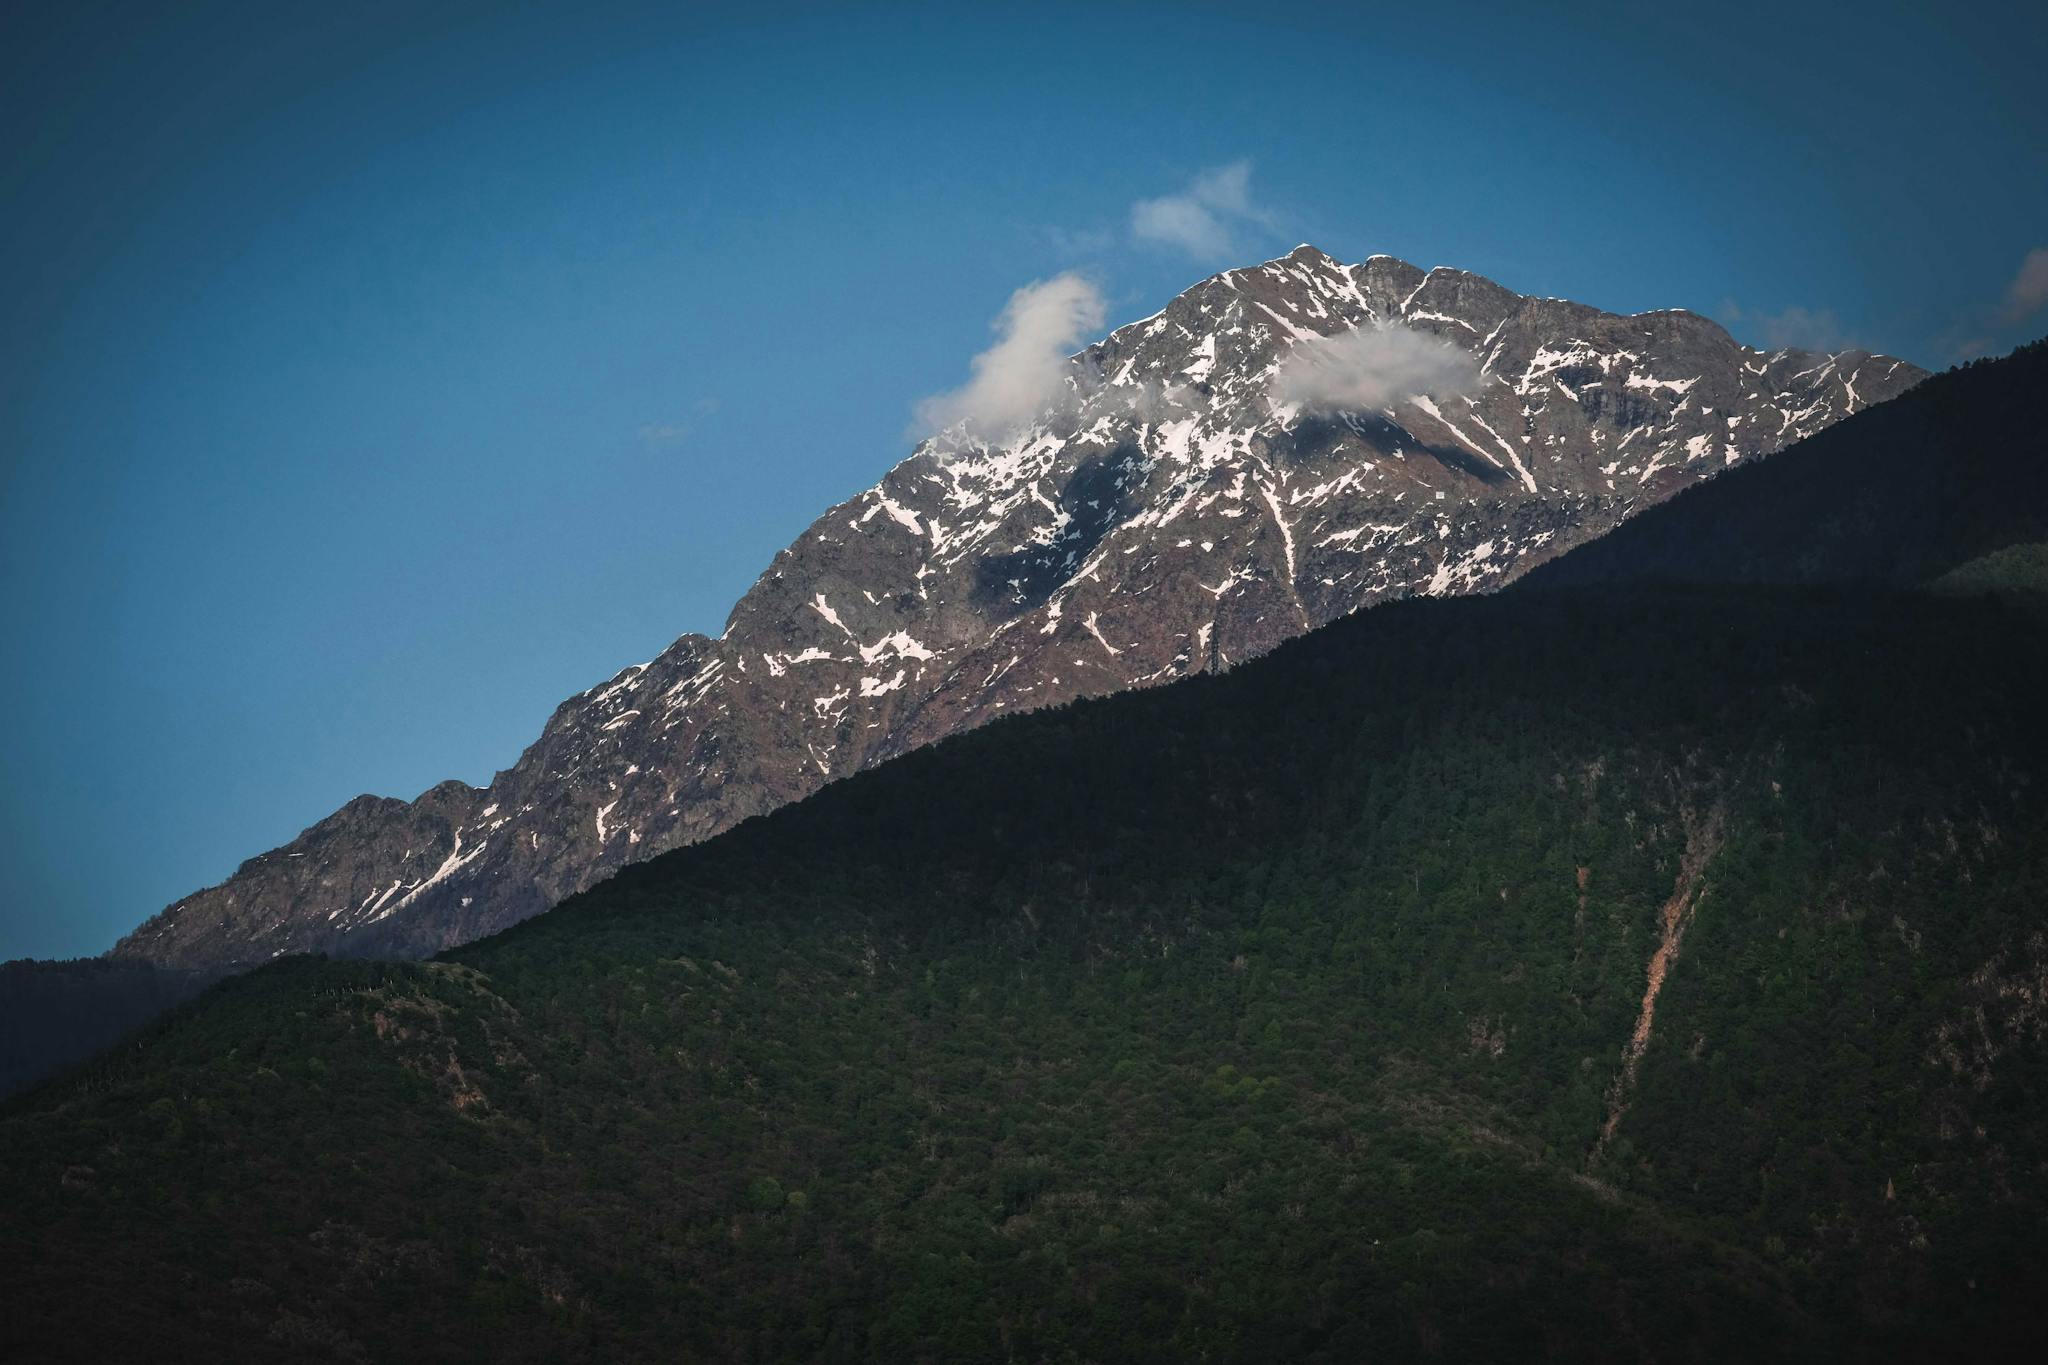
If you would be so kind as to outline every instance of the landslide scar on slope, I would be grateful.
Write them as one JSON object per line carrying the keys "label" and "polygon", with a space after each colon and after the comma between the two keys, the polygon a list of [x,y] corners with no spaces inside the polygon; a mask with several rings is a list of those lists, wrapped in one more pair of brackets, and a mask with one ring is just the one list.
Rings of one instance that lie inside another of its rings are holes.
{"label": "landslide scar on slope", "polygon": [[1723,812],[1717,805],[1701,817],[1688,809],[1681,812],[1687,838],[1674,890],[1659,914],[1659,942],[1648,963],[1645,989],[1637,1020],[1623,1054],[1622,1065],[1608,1091],[1608,1111],[1589,1160],[1596,1160],[1610,1143],[1631,1097],[1639,1066],[1652,1035],[1656,1001],[1665,980],[1680,951],[1683,937],[1704,895],[1701,876],[1723,843]]}

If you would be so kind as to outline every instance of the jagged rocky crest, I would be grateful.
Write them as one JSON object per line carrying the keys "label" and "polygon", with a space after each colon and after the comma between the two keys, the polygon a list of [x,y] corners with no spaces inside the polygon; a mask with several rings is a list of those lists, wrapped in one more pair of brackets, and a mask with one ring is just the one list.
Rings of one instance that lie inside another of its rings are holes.
{"label": "jagged rocky crest", "polygon": [[[366,796],[143,924],[113,952],[181,967],[258,961],[290,951],[424,955],[499,930],[636,861],[709,836],[897,754],[1009,713],[1223,668],[1378,600],[1490,590],[1728,465],[1768,454],[1913,385],[1925,372],[1891,357],[1747,349],[1711,321],[1683,310],[1620,316],[1561,300],[1524,297],[1478,276],[1379,256],[1349,267],[1306,245],[1283,258],[1214,276],[1072,358],[1067,396],[1027,429],[994,445],[928,440],[872,488],[830,510],[779,556],[735,608],[718,640],[694,634],[559,707],[536,742],[485,789],[444,782],[411,803]],[[1472,353],[1481,382],[1461,397],[1412,396],[1383,409],[1316,416],[1275,399],[1272,379],[1292,345],[1373,324],[1409,327]]]}

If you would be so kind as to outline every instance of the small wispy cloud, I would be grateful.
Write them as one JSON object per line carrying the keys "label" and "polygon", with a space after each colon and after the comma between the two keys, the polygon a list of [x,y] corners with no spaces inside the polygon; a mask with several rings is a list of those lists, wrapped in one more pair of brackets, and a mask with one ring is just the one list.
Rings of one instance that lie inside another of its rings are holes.
{"label": "small wispy cloud", "polygon": [[1107,311],[1098,287],[1077,272],[1067,272],[1017,289],[993,325],[998,340],[971,360],[971,379],[958,389],[928,397],[919,403],[913,436],[928,435],[960,427],[973,439],[996,442],[1016,432],[1065,394],[1069,354],[1102,327]]}
{"label": "small wispy cloud", "polygon": [[2048,308],[2048,247],[2038,247],[2028,250],[1997,300],[1971,309],[1960,316],[1932,343],[1949,363],[1962,363],[1990,354],[2014,340],[2025,339],[2025,333],[2015,334]]}
{"label": "small wispy cloud", "polygon": [[[638,435],[642,445],[650,449],[671,449],[681,446],[689,440],[696,426],[694,421],[671,421],[645,424],[639,428]],[[697,400],[691,405],[692,416],[699,419],[709,416],[718,411],[720,404],[719,398],[706,396]]]}
{"label": "small wispy cloud", "polygon": [[[2028,250],[1997,300],[1987,299],[1960,309],[1949,326],[1923,340],[1930,353],[1952,363],[1962,363],[1991,353],[2013,340],[2013,331],[2048,310],[2048,246]],[[1831,311],[1791,307],[1775,314],[1744,309],[1731,299],[1722,303],[1715,316],[1737,333],[1774,349],[1787,347],[1830,352],[1865,346]]]}
{"label": "small wispy cloud", "polygon": [[2048,246],[2029,250],[2006,292],[2005,319],[2010,325],[2021,322],[2048,306]]}
{"label": "small wispy cloud", "polygon": [[1792,306],[1776,312],[1765,312],[1744,308],[1731,299],[1724,300],[1718,312],[1718,320],[1772,350],[1795,349],[1830,353],[1852,348],[1856,343],[1850,331],[1832,310]]}
{"label": "small wispy cloud", "polygon": [[1481,381],[1474,357],[1439,338],[1396,325],[1381,325],[1298,342],[1282,360],[1269,392],[1274,403],[1296,405],[1304,412],[1326,415],[1382,409],[1414,395],[1441,397],[1473,391]]}
{"label": "small wispy cloud", "polygon": [[1245,229],[1273,226],[1274,216],[1254,203],[1250,191],[1251,162],[1243,160],[1202,171],[1179,193],[1135,202],[1131,211],[1131,232],[1138,240],[1173,247],[1199,260],[1212,260],[1234,255]]}
{"label": "small wispy cloud", "polygon": [[1055,225],[1044,225],[1032,230],[1032,235],[1058,259],[1069,261],[1098,257],[1110,252],[1120,240],[1115,232],[1105,227],[1071,229]]}
{"label": "small wispy cloud", "polygon": [[643,424],[638,433],[643,444],[651,448],[662,448],[678,446],[688,439],[691,430],[685,425],[665,423]]}

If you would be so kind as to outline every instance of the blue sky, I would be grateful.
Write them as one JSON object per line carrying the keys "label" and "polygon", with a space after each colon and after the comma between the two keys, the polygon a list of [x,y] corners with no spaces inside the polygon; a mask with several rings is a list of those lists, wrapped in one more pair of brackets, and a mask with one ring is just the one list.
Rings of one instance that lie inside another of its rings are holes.
{"label": "blue sky", "polygon": [[1538,6],[1162,7],[206,4],[11,6],[0,35],[0,564],[4,566],[0,957],[83,955],[363,791],[409,796],[450,775],[479,783],[511,762],[557,702],[692,629],[716,634],[731,603],[806,522],[901,459],[919,400],[962,383],[1012,290],[1077,268],[1102,290],[1111,324],[1149,313],[1201,275],[1311,241],[1347,260],[1383,251],[1618,310],[1684,306],[1724,317],[1745,340],[1861,344],[1936,366],[2048,331],[2048,229],[2048,104],[2038,92],[2048,25],[2040,6]]}

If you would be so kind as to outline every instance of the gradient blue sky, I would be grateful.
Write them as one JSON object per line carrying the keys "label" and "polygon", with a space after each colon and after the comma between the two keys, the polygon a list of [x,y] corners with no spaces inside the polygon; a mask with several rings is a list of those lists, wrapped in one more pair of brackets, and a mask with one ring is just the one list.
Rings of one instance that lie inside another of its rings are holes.
{"label": "gradient blue sky", "polygon": [[[2048,6],[1993,5],[1399,6],[1188,6],[885,7],[371,4],[10,5],[0,39],[0,565],[4,565],[0,957],[83,955],[363,791],[409,796],[449,775],[480,783],[513,759],[557,702],[692,629],[716,634],[733,599],[810,518],[901,459],[916,400],[959,383],[1012,289],[1070,267],[1087,270],[1127,321],[1206,273],[1312,241],[1346,260],[1382,251],[1620,310],[1683,305],[1726,318],[1744,339],[1863,344],[1934,365],[2048,330],[2011,290],[2029,250],[2048,246],[2048,102],[2039,94]],[[1246,160],[1252,208],[1215,252],[1133,239],[1131,205]]]}

